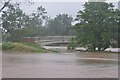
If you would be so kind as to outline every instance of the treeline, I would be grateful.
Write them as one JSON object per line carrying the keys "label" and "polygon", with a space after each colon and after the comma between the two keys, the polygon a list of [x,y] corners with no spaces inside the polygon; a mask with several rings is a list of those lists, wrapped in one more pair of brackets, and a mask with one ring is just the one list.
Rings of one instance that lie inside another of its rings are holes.
{"label": "treeline", "polygon": [[51,18],[47,16],[47,12],[46,9],[41,6],[37,8],[35,12],[34,12],[29,15],[28,15],[20,9],[20,5],[18,4],[10,4],[7,6],[7,10],[3,11],[2,14],[2,29],[1,27],[3,35],[2,38],[3,36],[3,41],[20,41],[25,37],[30,37],[43,36],[47,36],[64,35],[75,35],[75,31],[74,31],[71,29],[73,20],[72,16],[70,16],[67,14],[61,14],[55,15],[57,16],[53,19],[51,19]]}
{"label": "treeline", "polygon": [[[100,50],[104,51],[106,48],[113,47],[120,47],[120,44],[118,43],[120,38],[119,34],[120,26],[119,27],[120,21],[120,10],[114,8],[114,6],[112,3],[100,2],[87,2],[83,5],[84,7],[84,9],[79,11],[78,12],[75,20],[73,20],[72,16],[70,16],[67,14],[59,14],[53,19],[47,16],[47,12],[46,9],[41,6],[37,8],[35,12],[30,15],[27,15],[20,9],[19,4],[14,4],[16,5],[9,4],[6,11],[3,11],[2,16],[2,25],[3,39],[9,41],[19,41],[24,37],[31,37],[51,35],[51,36],[58,35],[76,35],[77,37],[71,39],[71,40],[68,46],[68,49],[75,49],[75,47],[84,47],[91,51]],[[74,21],[78,21],[77,22],[74,26],[72,26],[72,22]]]}

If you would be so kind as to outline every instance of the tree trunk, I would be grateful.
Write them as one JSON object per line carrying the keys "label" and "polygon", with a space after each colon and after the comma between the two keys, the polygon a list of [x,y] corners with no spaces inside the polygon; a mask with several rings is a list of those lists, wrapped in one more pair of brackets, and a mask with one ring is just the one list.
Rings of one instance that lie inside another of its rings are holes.
{"label": "tree trunk", "polygon": [[98,47],[98,51],[102,50],[100,49],[102,48]]}

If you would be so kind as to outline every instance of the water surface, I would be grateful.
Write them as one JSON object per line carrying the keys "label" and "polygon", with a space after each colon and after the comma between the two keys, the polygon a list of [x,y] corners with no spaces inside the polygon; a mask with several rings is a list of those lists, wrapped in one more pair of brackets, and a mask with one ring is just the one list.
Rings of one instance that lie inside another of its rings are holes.
{"label": "water surface", "polygon": [[42,54],[37,53],[31,54],[33,53],[27,54],[29,53],[15,53],[3,52],[3,77],[8,78],[117,78],[118,76],[118,65],[117,54],[113,54],[109,53],[108,54],[104,53],[100,54],[92,53],[94,54],[88,53],[40,53]]}

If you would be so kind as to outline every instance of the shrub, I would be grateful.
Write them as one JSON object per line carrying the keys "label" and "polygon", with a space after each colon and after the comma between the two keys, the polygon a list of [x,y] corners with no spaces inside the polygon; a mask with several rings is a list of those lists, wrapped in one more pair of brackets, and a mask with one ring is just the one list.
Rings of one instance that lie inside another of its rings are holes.
{"label": "shrub", "polygon": [[76,38],[71,38],[70,42],[69,42],[67,47],[69,51],[70,50],[74,50],[77,46],[77,43],[75,39]]}

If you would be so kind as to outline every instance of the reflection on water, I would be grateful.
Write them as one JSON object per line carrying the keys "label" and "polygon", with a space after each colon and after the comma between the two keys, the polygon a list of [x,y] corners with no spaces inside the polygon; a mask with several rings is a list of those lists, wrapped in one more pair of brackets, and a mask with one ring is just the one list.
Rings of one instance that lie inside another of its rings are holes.
{"label": "reflection on water", "polygon": [[100,58],[102,57],[98,55],[97,58],[95,55],[91,57],[89,54],[84,55],[86,54],[51,54],[47,53],[49,54],[4,54],[3,59],[4,63],[9,63],[13,64],[24,63],[41,64],[41,63],[44,64],[64,64],[79,65],[103,65],[101,64],[107,65],[112,64],[110,65],[115,64],[119,63],[118,62],[117,59],[105,58],[105,54],[104,57]]}

